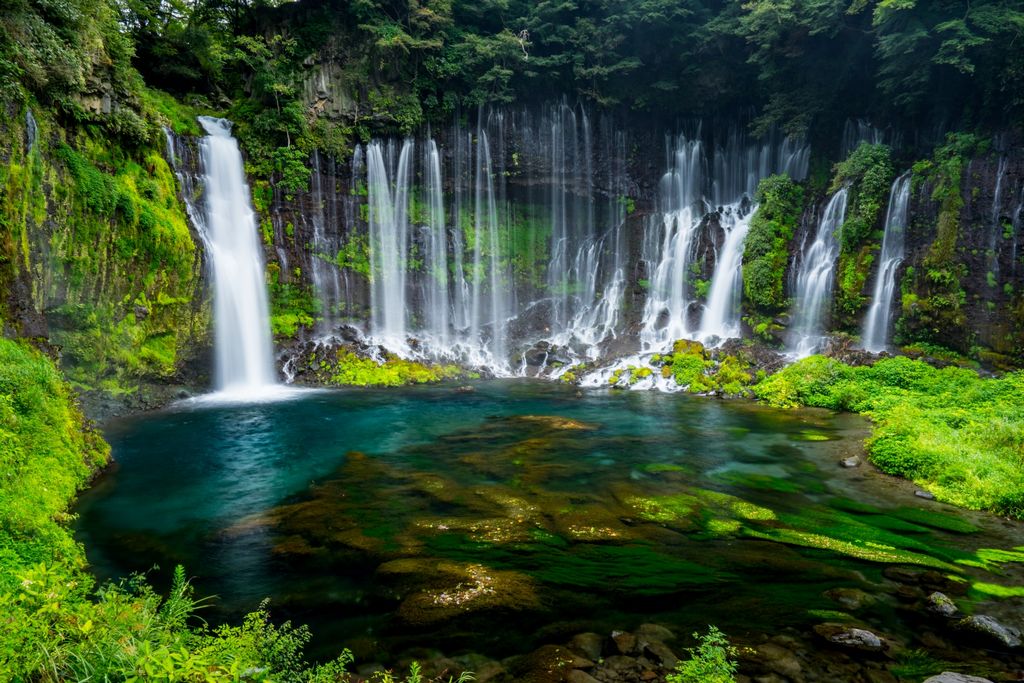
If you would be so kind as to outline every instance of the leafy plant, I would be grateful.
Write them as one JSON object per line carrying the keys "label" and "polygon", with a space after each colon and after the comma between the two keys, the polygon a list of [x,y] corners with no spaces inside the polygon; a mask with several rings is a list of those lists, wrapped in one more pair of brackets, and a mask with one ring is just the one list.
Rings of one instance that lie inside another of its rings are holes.
{"label": "leafy plant", "polygon": [[693,637],[699,641],[697,648],[689,648],[690,659],[680,661],[677,665],[675,671],[666,676],[667,683],[734,683],[738,666],[735,659],[739,654],[737,649],[731,645],[725,635],[716,626],[709,626],[707,634],[694,633]]}

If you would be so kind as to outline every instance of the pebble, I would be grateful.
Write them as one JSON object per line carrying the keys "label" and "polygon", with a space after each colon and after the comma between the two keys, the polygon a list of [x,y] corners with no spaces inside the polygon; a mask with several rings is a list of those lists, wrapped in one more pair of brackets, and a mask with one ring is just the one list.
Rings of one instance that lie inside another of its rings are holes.
{"label": "pebble", "polygon": [[921,490],[915,490],[915,496],[927,500],[935,500],[935,496],[931,493],[927,491]]}
{"label": "pebble", "polygon": [[926,611],[932,614],[945,618],[951,618],[956,616],[960,612],[954,601],[942,592],[935,591],[926,598]]}
{"label": "pebble", "polygon": [[859,456],[852,456],[840,460],[840,465],[845,468],[855,468],[861,465],[861,460]]}

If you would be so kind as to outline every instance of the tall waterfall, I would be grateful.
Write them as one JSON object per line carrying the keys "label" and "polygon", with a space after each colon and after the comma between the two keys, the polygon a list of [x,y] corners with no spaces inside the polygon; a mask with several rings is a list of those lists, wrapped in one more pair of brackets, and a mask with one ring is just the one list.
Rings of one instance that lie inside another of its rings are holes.
{"label": "tall waterfall", "polygon": [[199,143],[203,176],[202,211],[190,212],[209,255],[214,285],[215,367],[217,389],[227,393],[245,396],[276,384],[272,358],[272,348],[263,258],[258,239],[258,229],[245,176],[242,157],[228,121],[209,117],[199,117],[200,122],[207,134]]}
{"label": "tall waterfall", "polygon": [[406,277],[408,264],[409,198],[413,160],[414,142],[408,139],[402,143],[396,159],[394,142],[386,147],[380,142],[371,142],[367,148],[367,172],[368,182],[371,280],[372,334],[387,344],[402,350],[406,345]]}
{"label": "tall waterfall", "polygon": [[845,218],[848,191],[845,187],[835,193],[828,203],[820,221],[813,241],[803,251],[795,286],[794,321],[792,332],[794,341],[793,350],[796,357],[805,357],[820,349],[822,342],[824,317],[831,302],[835,266],[839,253],[837,234]]}
{"label": "tall waterfall", "polygon": [[998,163],[996,180],[991,211],[987,250],[987,265],[989,270],[993,275],[992,280],[997,282],[1000,271],[999,243],[1003,230],[1000,218],[1004,181],[1007,169],[1008,158],[1006,154],[1001,154]]}
{"label": "tall waterfall", "polygon": [[891,188],[886,216],[883,241],[879,258],[880,265],[873,290],[870,306],[865,318],[862,338],[863,346],[866,350],[876,353],[885,350],[888,343],[891,323],[892,307],[896,285],[896,272],[904,257],[904,243],[911,183],[911,173],[906,173],[895,180]]}

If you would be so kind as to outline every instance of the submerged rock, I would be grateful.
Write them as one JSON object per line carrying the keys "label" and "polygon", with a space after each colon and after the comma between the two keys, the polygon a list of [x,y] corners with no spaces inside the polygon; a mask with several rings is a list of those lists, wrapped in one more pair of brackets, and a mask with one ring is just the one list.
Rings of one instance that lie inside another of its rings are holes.
{"label": "submerged rock", "polygon": [[814,631],[828,642],[842,647],[865,652],[881,652],[884,648],[884,642],[879,636],[867,630],[836,623],[825,623],[814,626]]}
{"label": "submerged rock", "polygon": [[840,465],[845,468],[855,468],[861,465],[862,462],[860,456],[853,456],[842,459],[840,462]]}
{"label": "submerged rock", "polygon": [[915,490],[915,496],[927,500],[935,500],[935,496],[931,493],[927,491],[921,490]]}
{"label": "submerged rock", "polygon": [[494,570],[479,564],[465,564],[428,558],[406,558],[385,563],[378,567],[378,576],[395,584],[405,597],[398,610],[398,616],[407,623],[421,625],[440,623],[468,613],[493,610],[504,611],[517,611],[540,608],[540,602],[534,583],[529,577],[512,571]]}
{"label": "submerged rock", "polygon": [[930,613],[945,618],[953,618],[959,613],[959,609],[953,600],[943,593],[935,591],[926,598],[926,605],[925,609]]}
{"label": "submerged rock", "polygon": [[956,625],[958,630],[975,634],[1007,648],[1018,648],[1022,644],[1020,631],[1014,628],[1003,625],[993,617],[985,615],[973,615],[960,620]]}
{"label": "submerged rock", "polygon": [[925,679],[924,683],[992,683],[992,681],[985,678],[958,673],[950,672],[944,672],[938,675]]}

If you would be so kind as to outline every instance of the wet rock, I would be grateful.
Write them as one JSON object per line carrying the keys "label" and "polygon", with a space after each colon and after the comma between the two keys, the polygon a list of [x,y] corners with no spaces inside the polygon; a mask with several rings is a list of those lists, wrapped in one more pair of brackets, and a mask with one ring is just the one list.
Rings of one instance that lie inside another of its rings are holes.
{"label": "wet rock", "polygon": [[924,683],[992,683],[992,681],[985,678],[958,673],[950,672],[944,672],[938,675],[925,679]]}
{"label": "wet rock", "polygon": [[820,636],[832,644],[846,648],[863,652],[881,652],[884,648],[884,644],[881,638],[872,632],[863,629],[835,623],[825,623],[814,626],[814,631]]}
{"label": "wet rock", "polygon": [[953,600],[943,593],[936,591],[926,597],[926,605],[925,609],[930,613],[945,618],[953,618],[959,613],[959,609]]}
{"label": "wet rock", "polygon": [[597,633],[589,632],[578,634],[573,637],[569,645],[570,648],[582,655],[592,660],[599,660],[602,654],[604,642],[604,638]]}
{"label": "wet rock", "polygon": [[927,491],[921,490],[915,490],[915,496],[927,500],[935,500],[935,496],[931,493]]}
{"label": "wet rock", "polygon": [[636,636],[630,633],[621,631],[613,631],[611,637],[618,652],[624,655],[635,654],[637,642]]}
{"label": "wet rock", "polygon": [[898,683],[897,679],[893,674],[886,670],[882,669],[867,669],[866,674],[869,683]]}
{"label": "wet rock", "polygon": [[639,638],[649,640],[656,640],[664,643],[674,641],[676,638],[675,634],[668,628],[656,624],[647,623],[639,625],[634,631],[634,634]]}
{"label": "wet rock", "polygon": [[565,647],[554,645],[545,645],[531,653],[512,659],[509,663],[509,672],[516,681],[530,681],[538,683],[553,683],[564,680],[572,669],[588,669],[593,668],[594,662],[578,656]]}
{"label": "wet rock", "polygon": [[956,625],[957,629],[966,632],[971,633],[1007,648],[1016,648],[1021,646],[1021,634],[1017,629],[1003,625],[993,617],[985,615],[973,615],[960,620]]}
{"label": "wet rock", "polygon": [[475,391],[475,387],[468,385],[463,386],[459,386],[454,390],[458,393],[471,393]]}
{"label": "wet rock", "polygon": [[651,639],[653,640],[640,640],[639,648],[643,654],[648,656],[665,668],[670,670],[674,669],[679,660],[669,647],[660,641]]}
{"label": "wet rock", "polygon": [[790,679],[802,679],[802,666],[792,651],[775,643],[764,643],[756,647],[757,658],[772,672]]}
{"label": "wet rock", "polygon": [[861,465],[863,460],[858,456],[852,456],[840,460],[840,465],[845,468],[855,468]]}
{"label": "wet rock", "polygon": [[416,559],[408,558],[383,563],[376,571],[379,577],[395,585],[405,597],[398,610],[398,616],[408,624],[425,625],[447,621],[467,613],[485,611],[519,611],[539,608],[540,603],[535,586],[530,578],[516,572],[494,570],[479,564],[464,564],[427,558]]}
{"label": "wet rock", "polygon": [[572,669],[566,677],[567,683],[599,683],[598,680],[587,673],[579,669]]}
{"label": "wet rock", "polygon": [[825,592],[824,595],[835,602],[842,607],[848,610],[858,610],[874,602],[875,598],[867,593],[861,590],[853,588],[836,588]]}

